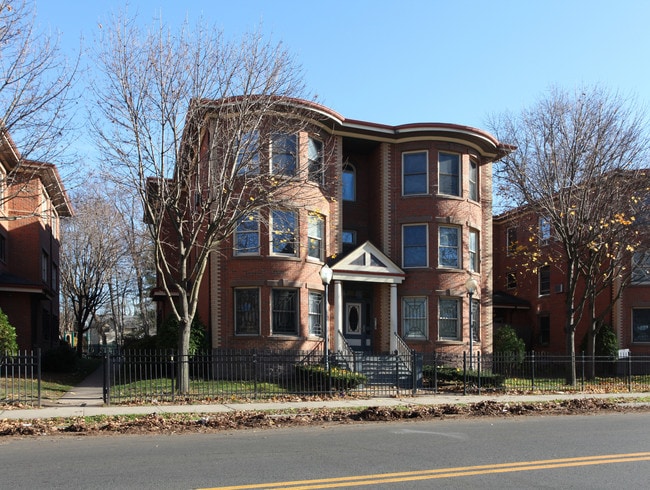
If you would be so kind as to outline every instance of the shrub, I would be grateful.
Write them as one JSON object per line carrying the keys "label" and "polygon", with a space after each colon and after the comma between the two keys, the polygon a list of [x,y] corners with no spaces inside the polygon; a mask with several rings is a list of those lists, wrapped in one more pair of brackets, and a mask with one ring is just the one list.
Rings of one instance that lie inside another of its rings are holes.
{"label": "shrub", "polygon": [[42,370],[46,372],[61,372],[65,373],[74,372],[77,367],[79,358],[78,357],[75,349],[68,344],[64,342],[59,347],[44,352],[42,356]]}
{"label": "shrub", "polygon": [[[327,391],[328,383],[328,373],[323,365],[297,365],[295,368],[296,379],[299,388],[305,391]],[[340,391],[347,391],[367,382],[367,377],[361,373],[357,373],[335,367],[330,367],[329,380],[331,390]]]}
{"label": "shrub", "polygon": [[0,354],[6,353],[13,354],[18,351],[18,347],[16,339],[16,332],[14,327],[9,322],[8,318],[4,312],[0,309]]}
{"label": "shrub", "polygon": [[[423,368],[423,377],[428,381],[430,385],[434,385],[434,377],[436,376],[439,383],[459,384],[465,382],[465,375],[463,370],[459,368],[447,367],[438,366],[436,371],[436,367],[432,365],[425,365]],[[482,387],[502,387],[505,380],[504,376],[495,373],[485,372],[480,372],[480,382]],[[467,379],[469,382],[478,383],[478,372],[473,371],[468,373]]]}

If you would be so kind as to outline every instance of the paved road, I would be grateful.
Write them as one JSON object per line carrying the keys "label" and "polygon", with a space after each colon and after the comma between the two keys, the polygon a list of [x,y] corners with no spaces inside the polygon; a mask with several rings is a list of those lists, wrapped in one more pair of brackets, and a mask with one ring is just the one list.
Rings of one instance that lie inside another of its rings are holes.
{"label": "paved road", "polygon": [[650,426],[647,413],[631,414],[618,413],[592,416],[535,417],[367,424],[231,432],[227,433],[160,436],[56,437],[0,440],[0,459],[3,469],[0,487],[16,489],[50,488],[121,489],[125,488],[153,489],[211,488],[229,486],[236,488],[375,488],[383,489],[466,488],[646,488],[650,477]]}

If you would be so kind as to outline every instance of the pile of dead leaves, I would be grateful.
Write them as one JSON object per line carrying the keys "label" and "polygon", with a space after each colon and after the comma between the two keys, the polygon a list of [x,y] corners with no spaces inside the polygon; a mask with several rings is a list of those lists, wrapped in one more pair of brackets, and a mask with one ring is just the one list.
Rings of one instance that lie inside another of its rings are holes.
{"label": "pile of dead leaves", "polygon": [[245,429],[256,429],[336,423],[340,424],[366,422],[388,422],[392,421],[479,417],[507,417],[531,415],[565,415],[594,413],[608,411],[650,410],[648,405],[623,405],[611,400],[589,399],[574,399],[554,402],[509,403],[486,401],[466,405],[454,404],[424,406],[410,405],[395,407],[372,407],[360,409],[320,409],[292,411],[247,411],[211,414],[154,414],[139,416],[108,416],[68,419],[0,420],[0,436],[24,436],[72,434],[79,435],[124,434],[167,434],[193,432],[212,432]]}

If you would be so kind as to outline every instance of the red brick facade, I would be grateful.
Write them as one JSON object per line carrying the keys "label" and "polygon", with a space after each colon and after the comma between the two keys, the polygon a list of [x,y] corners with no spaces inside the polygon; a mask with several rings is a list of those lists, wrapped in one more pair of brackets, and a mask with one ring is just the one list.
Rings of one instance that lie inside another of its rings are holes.
{"label": "red brick facade", "polygon": [[[494,322],[495,328],[505,324],[511,325],[525,342],[528,350],[564,355],[567,351],[565,336],[566,306],[566,281],[561,249],[551,236],[547,244],[542,243],[539,247],[541,260],[548,256],[556,258],[548,267],[548,277],[541,280],[545,283],[540,285],[540,272],[527,255],[517,253],[510,248],[509,243],[514,241],[524,245],[539,240],[540,217],[536,213],[511,212],[494,219],[494,285],[495,293]],[[621,349],[629,349],[632,354],[650,355],[650,337],[643,333],[648,329],[648,324],[643,323],[646,317],[650,322],[650,282],[633,282],[624,289],[620,298],[616,301],[611,287],[601,293],[596,299],[596,314],[606,313],[605,322],[613,327]],[[585,346],[585,338],[589,324],[589,315],[585,313],[575,329],[575,347],[578,354]],[[629,260],[632,269],[632,256]]]}
{"label": "red brick facade", "polygon": [[71,216],[71,207],[55,166],[50,164],[27,161],[21,161],[19,153],[9,138],[5,137],[0,146],[0,184],[3,198],[0,204],[0,301],[0,308],[7,314],[10,324],[16,328],[19,349],[46,348],[57,346],[59,341],[59,217]]}
{"label": "red brick facade", "polygon": [[[273,215],[264,215],[255,234],[260,248],[251,254],[237,254],[237,235],[212,256],[203,283],[198,317],[209,327],[213,348],[313,349],[323,341],[323,285],[319,273],[326,263],[334,272],[328,291],[328,337],[332,351],[346,345],[355,350],[380,353],[395,350],[398,334],[410,347],[423,352],[441,351],[459,353],[468,350],[470,306],[465,283],[470,276],[480,284],[475,296],[475,351],[492,352],[492,163],[509,149],[481,130],[449,124],[416,124],[389,126],[346,119],[328,109],[304,103],[326,119],[315,136],[307,130],[298,134],[297,164],[303,173],[308,163],[304,149],[310,136],[322,141],[326,172],[323,186],[306,183],[313,195],[308,204],[296,202],[295,231],[298,245],[295,255],[273,253]],[[322,218],[320,245],[314,237],[311,220]],[[314,254],[314,246],[321,246],[322,252]],[[321,193],[319,200],[314,200],[313,192]]]}

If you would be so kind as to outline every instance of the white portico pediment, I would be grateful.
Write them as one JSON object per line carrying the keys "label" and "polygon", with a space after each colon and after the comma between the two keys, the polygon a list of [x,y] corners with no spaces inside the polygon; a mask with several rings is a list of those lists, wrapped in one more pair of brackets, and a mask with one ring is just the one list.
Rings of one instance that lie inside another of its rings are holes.
{"label": "white portico pediment", "polygon": [[371,242],[367,241],[355,249],[342,258],[332,266],[334,280],[397,284],[402,283],[405,277],[405,273],[390,259],[375,246]]}

